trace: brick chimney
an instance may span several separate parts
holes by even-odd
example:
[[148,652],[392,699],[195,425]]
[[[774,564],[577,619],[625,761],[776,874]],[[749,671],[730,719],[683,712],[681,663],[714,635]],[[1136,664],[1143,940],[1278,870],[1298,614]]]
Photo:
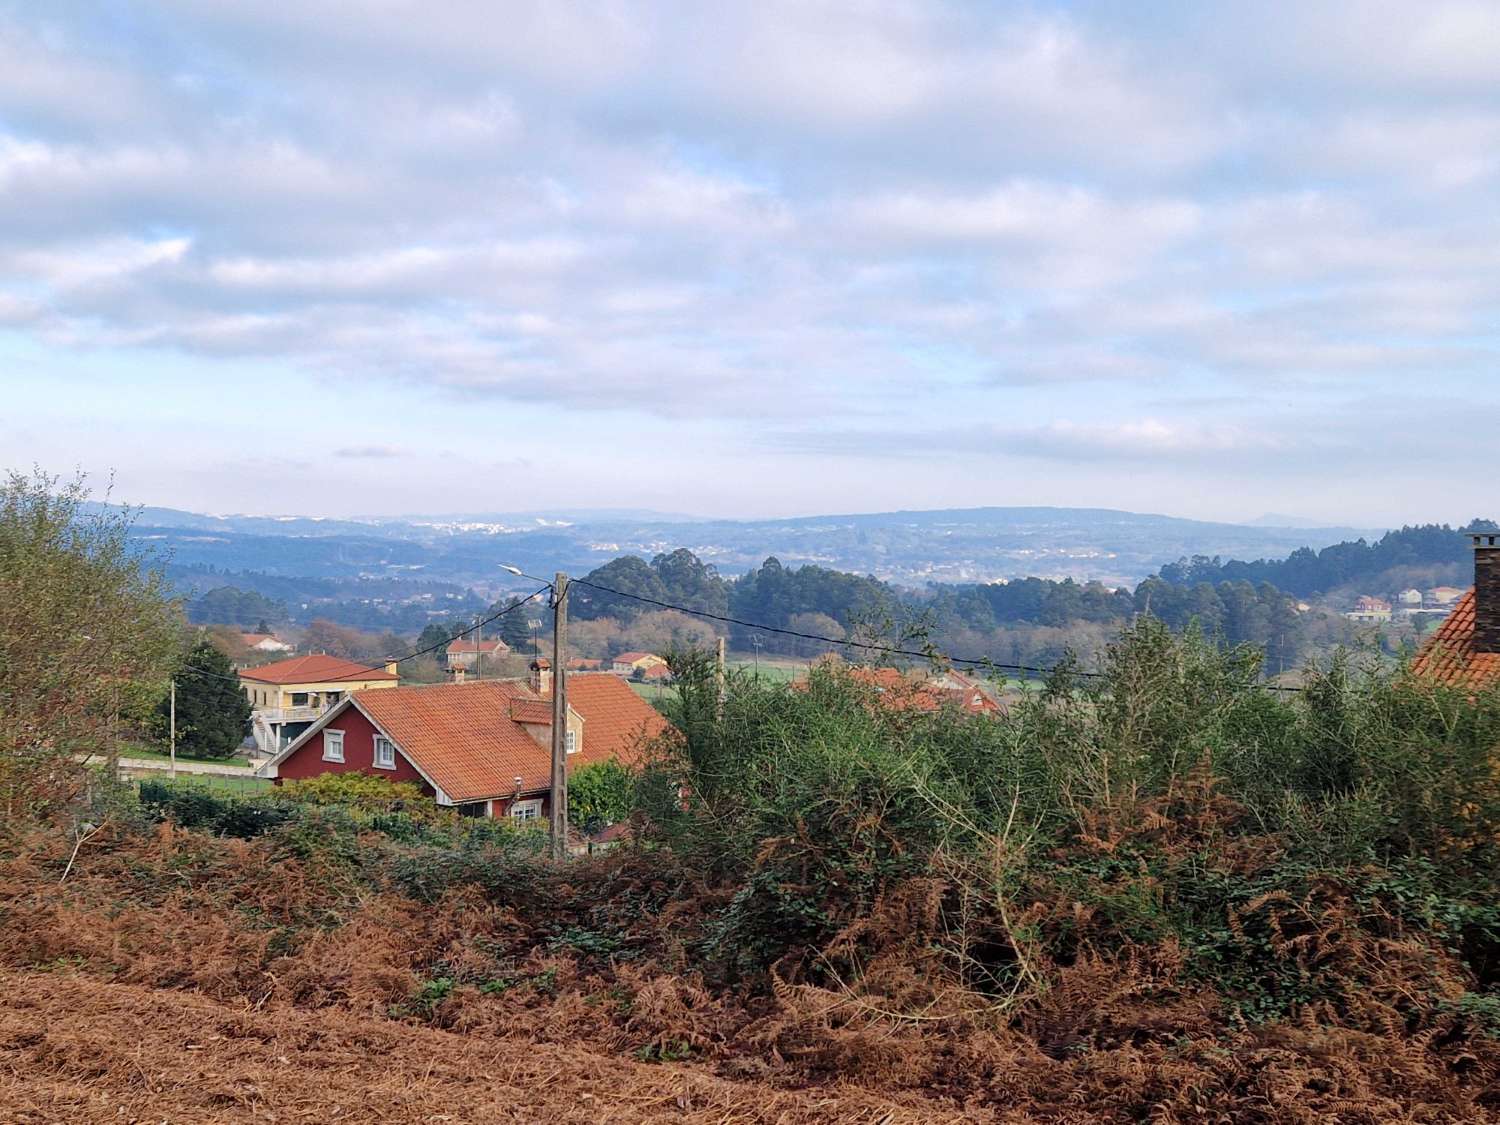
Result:
[[1475,566],[1473,650],[1477,653],[1500,653],[1500,533],[1471,533]]
[[531,688],[541,696],[550,696],[552,689],[552,673],[549,661],[545,658],[537,658],[530,664],[531,680]]

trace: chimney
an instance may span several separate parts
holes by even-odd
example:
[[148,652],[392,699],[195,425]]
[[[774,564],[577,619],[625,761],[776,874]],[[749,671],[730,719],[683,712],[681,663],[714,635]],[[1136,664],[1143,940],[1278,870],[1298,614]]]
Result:
[[1475,567],[1473,650],[1477,653],[1500,653],[1500,533],[1471,533]]
[[544,658],[540,658],[531,662],[531,687],[538,694],[544,696],[550,696],[552,689],[552,674],[549,662]]
[[393,661],[385,663],[385,669],[386,673],[392,676],[398,676],[398,663]]

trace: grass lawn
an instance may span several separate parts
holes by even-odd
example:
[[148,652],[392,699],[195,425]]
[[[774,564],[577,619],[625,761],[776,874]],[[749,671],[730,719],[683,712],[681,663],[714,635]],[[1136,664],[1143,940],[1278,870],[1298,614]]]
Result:
[[[157,748],[152,744],[130,743],[121,743],[119,757],[167,763],[171,760],[170,753]],[[245,765],[245,759],[237,757],[221,758],[194,757],[179,752],[176,759],[180,763],[198,763],[222,765]]]
[[626,681],[635,692],[649,702],[654,703],[666,697],[672,690],[670,686],[657,683],[651,683],[631,681]]

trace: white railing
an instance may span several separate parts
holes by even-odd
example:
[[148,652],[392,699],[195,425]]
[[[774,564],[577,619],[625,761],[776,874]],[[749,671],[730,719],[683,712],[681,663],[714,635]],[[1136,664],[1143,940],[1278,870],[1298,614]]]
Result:
[[327,708],[320,706],[305,706],[301,707],[255,709],[253,716],[267,723],[278,723],[310,721],[319,718]]

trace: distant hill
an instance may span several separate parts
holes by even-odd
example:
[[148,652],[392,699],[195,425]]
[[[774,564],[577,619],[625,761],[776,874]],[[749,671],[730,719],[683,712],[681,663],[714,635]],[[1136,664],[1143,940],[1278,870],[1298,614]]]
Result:
[[1468,585],[1472,571],[1471,549],[1465,531],[1497,530],[1495,522],[1477,518],[1460,530],[1446,525],[1423,525],[1392,530],[1372,541],[1362,538],[1333,544],[1318,550],[1303,546],[1284,558],[1234,559],[1199,556],[1185,558],[1162,568],[1161,578],[1175,586],[1236,581],[1268,583],[1285,592],[1306,598],[1354,588],[1381,594],[1396,586],[1447,584]]
[[360,520],[200,514],[161,508],[144,508],[134,529],[137,542],[168,552],[178,576],[210,568],[221,575],[247,571],[273,577],[332,579],[411,579],[495,588],[518,585],[499,569],[505,563],[541,575],[559,568],[581,573],[623,554],[652,557],[684,546],[728,576],[744,573],[773,555],[789,566],[811,563],[916,587],[933,582],[983,582],[1029,576],[1091,580],[1130,586],[1182,557],[1266,558],[1379,533],[1368,529],[1256,527],[1105,509],[1041,507],[986,508],[839,514],[766,520],[702,520],[638,513],[526,513]]

